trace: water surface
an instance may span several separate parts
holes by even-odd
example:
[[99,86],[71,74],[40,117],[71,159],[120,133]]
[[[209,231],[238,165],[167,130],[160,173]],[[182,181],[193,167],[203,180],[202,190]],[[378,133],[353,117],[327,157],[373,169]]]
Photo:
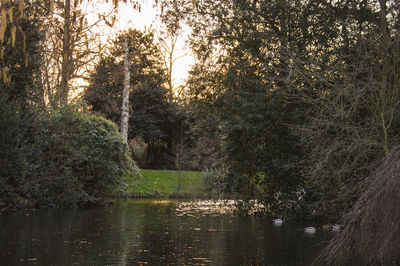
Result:
[[0,265],[161,265],[308,265],[324,245],[324,240],[329,239],[329,234],[318,232],[313,235],[304,234],[303,225],[285,224],[280,227],[273,226],[271,218],[252,216],[237,216],[231,214],[229,204],[213,209],[200,201],[194,204],[180,201],[158,200],[130,200],[110,207],[84,210],[38,210],[30,212],[18,212],[4,213],[0,215]]

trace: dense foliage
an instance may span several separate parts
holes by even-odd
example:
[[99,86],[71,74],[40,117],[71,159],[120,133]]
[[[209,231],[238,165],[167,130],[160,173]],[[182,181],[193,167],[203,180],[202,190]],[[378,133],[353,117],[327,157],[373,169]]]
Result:
[[290,77],[287,60],[289,47],[295,48],[299,55],[312,40],[302,35],[299,23],[302,19],[303,4],[280,1],[272,1],[256,3],[251,1],[197,1],[195,9],[187,2],[172,1],[164,16],[167,23],[176,23],[168,17],[186,17],[186,21],[192,28],[192,46],[198,58],[198,62],[192,71],[187,95],[195,121],[194,130],[200,135],[213,137],[219,140],[218,157],[215,166],[217,187],[241,197],[250,198],[257,197],[267,203],[274,212],[283,215],[281,206],[285,205],[287,211],[299,214],[305,211],[301,202],[303,198],[303,187],[306,180],[300,170],[299,165],[303,152],[299,144],[299,137],[291,133],[290,125],[298,121],[302,106],[288,103],[285,96],[291,89],[287,82]]
[[[264,1],[189,1],[172,0],[164,2],[164,21],[173,27],[184,21],[192,28],[190,44],[197,57],[197,64],[193,69],[187,97],[197,123],[193,127],[198,134],[211,135],[219,140],[220,147],[216,167],[216,181],[219,187],[244,197],[257,195],[283,215],[291,213],[336,219],[353,205],[360,194],[362,183],[399,139],[398,121],[399,87],[398,55],[399,5],[392,1],[288,1],[284,0]],[[182,18],[177,23],[176,17]]]
[[134,164],[130,157],[128,148],[122,139],[115,124],[103,118],[87,113],[78,112],[77,107],[72,106],[49,112],[27,109],[22,112],[13,102],[7,102],[2,98],[0,117],[0,141],[2,148],[0,152],[1,163],[0,178],[0,200],[2,205],[55,206],[70,206],[90,204],[99,202],[113,195],[120,195],[124,190],[124,181],[127,175],[134,175]]

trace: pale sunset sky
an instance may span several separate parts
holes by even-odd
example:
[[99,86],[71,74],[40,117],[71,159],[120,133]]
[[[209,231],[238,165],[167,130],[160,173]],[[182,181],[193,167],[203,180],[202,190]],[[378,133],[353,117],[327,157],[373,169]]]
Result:
[[[153,0],[141,0],[137,1],[141,4],[141,12],[135,10],[132,3],[125,3],[121,1],[118,5],[118,9],[117,20],[113,28],[103,25],[95,30],[102,35],[102,42],[105,42],[109,39],[115,37],[118,32],[132,28],[143,30],[151,28],[156,31],[160,30],[161,24],[157,17],[157,7],[153,6]],[[174,56],[175,58],[179,57],[173,68],[173,78],[174,88],[184,83],[188,76],[188,72],[194,61],[193,57],[189,49],[185,45],[186,36],[182,36],[178,41],[177,48]],[[83,10],[85,10],[89,13],[87,17],[89,24],[94,22],[98,17],[98,13],[106,13],[114,8],[113,0],[108,2],[92,0],[92,1],[84,3]]]

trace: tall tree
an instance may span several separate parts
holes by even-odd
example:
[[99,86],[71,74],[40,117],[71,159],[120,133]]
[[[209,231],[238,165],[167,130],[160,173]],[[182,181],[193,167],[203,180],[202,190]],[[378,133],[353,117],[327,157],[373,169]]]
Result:
[[121,122],[121,132],[123,139],[127,142],[128,142],[128,138],[129,106],[129,97],[130,83],[129,54],[129,50],[127,42],[127,40],[125,37],[123,45],[124,53],[124,82],[122,103]]
[[68,84],[70,80],[71,74],[71,69],[73,68],[72,63],[71,34],[71,0],[65,0],[64,3],[63,17],[64,21],[63,29],[62,50],[61,78],[60,87],[60,103],[66,105],[68,102],[68,96],[69,86]]
[[292,98],[298,105],[308,105],[307,122],[298,126],[303,146],[308,150],[307,162],[305,171],[310,178],[310,187],[315,201],[316,215],[336,217],[350,208],[361,192],[370,175],[383,159],[391,148],[398,144],[399,140],[398,130],[400,117],[397,111],[399,90],[398,59],[399,45],[396,10],[399,7],[392,3],[385,8],[379,8],[379,1],[374,1],[375,5],[362,1],[354,1],[351,7],[346,6],[341,17],[337,16],[335,24],[341,25],[346,32],[340,32],[332,59],[328,64],[315,56],[300,60],[293,67],[294,72],[302,74],[301,82],[305,85],[302,93]]
[[[167,77],[167,87],[169,91],[169,101],[172,102],[174,98],[181,97],[183,91],[187,84],[182,84],[177,87],[174,83],[174,76],[176,65],[176,61],[186,56],[186,53],[182,53],[178,54],[179,50],[178,43],[179,39],[183,37],[183,32],[179,24],[179,20],[178,18],[176,24],[161,28],[157,34],[158,40],[160,44],[162,51],[164,55],[164,63],[166,71]],[[175,93],[177,97],[174,95]]]
[[291,135],[288,125],[296,111],[294,107],[285,104],[284,99],[277,91],[287,90],[283,79],[289,75],[285,66],[289,63],[284,59],[289,46],[300,50],[307,40],[303,37],[300,23],[302,19],[300,10],[306,6],[305,2],[273,1],[264,2],[242,1],[221,1],[215,2],[206,0],[193,2],[173,1],[165,9],[165,21],[169,21],[168,17],[175,16],[186,18],[186,22],[192,27],[191,46],[197,56],[198,62],[192,72],[192,79],[189,83],[188,95],[193,112],[202,124],[195,126],[206,135],[211,131],[220,140],[221,148],[219,154],[218,167],[223,173],[222,182],[227,190],[248,197],[260,196],[264,200],[274,199],[274,195],[279,192],[289,193],[298,189],[302,180],[301,175],[291,163],[297,160],[301,153],[295,136]]
[[112,17],[106,20],[111,25],[115,14],[114,10],[99,12],[99,18],[93,22],[88,23],[87,19],[88,13],[82,10],[82,7],[79,1],[71,1],[69,0],[64,3],[58,2],[49,14],[47,19],[47,23],[43,26],[46,33],[46,37],[44,45],[45,49],[45,59],[42,67],[43,77],[43,82],[45,85],[46,96],[50,105],[55,106],[68,103],[70,94],[74,89],[74,84],[78,79],[87,79],[87,69],[91,67],[97,59],[99,54],[102,50],[103,46],[100,41],[100,37],[98,33],[94,33],[93,29],[105,22],[107,15]]
[[91,74],[89,79],[90,83],[84,95],[84,99],[97,111],[103,114],[108,118],[117,123],[121,123],[121,107],[123,99],[123,90],[125,77],[124,72],[124,44],[126,39],[129,50],[128,58],[129,62],[130,70],[129,125],[128,140],[132,140],[137,136],[141,136],[145,142],[149,144],[149,156],[159,156],[157,149],[161,148],[165,150],[167,145],[172,142],[172,132],[177,119],[175,104],[169,102],[167,96],[168,91],[165,87],[166,76],[163,66],[163,58],[158,46],[154,44],[154,38],[152,33],[144,33],[137,30],[130,30],[117,37],[112,44],[110,55],[101,59]]

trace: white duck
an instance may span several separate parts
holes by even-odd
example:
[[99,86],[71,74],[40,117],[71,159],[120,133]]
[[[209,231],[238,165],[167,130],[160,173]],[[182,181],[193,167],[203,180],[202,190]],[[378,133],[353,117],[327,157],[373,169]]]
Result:
[[316,233],[316,228],[311,226],[307,227],[306,227],[304,231],[307,233],[312,234]]
[[332,231],[335,232],[339,232],[341,228],[342,227],[338,224],[334,224],[333,226],[332,224]]
[[275,219],[273,219],[273,224],[277,226],[281,226],[283,224],[283,220],[279,218]]

